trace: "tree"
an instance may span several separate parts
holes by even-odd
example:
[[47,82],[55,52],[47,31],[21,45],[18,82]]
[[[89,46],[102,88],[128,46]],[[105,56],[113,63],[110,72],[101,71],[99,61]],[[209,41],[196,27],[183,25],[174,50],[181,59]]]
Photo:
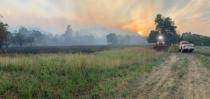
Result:
[[21,26],[18,31],[18,33],[27,34],[31,31],[27,31],[29,30],[26,28],[27,27]]
[[156,31],[164,31],[162,30],[164,27],[164,19],[161,14],[159,14],[156,16],[155,23],[156,27]]
[[157,37],[159,33],[157,32],[159,31],[154,31],[154,30],[150,32],[148,39],[147,39],[149,43],[155,43],[157,41]]
[[25,38],[23,33],[18,32],[18,33],[15,34],[14,38],[14,42],[20,46],[21,48],[25,42]]
[[[179,36],[176,31],[176,27],[174,23],[170,17],[166,17],[166,18],[164,17],[160,14],[159,13],[156,17],[155,22],[156,27],[155,30],[154,30],[150,32],[150,37],[149,35],[148,40],[149,42],[153,42],[155,41],[154,38],[157,38],[153,36],[157,36],[157,35],[157,33],[159,34],[163,35],[165,39],[166,44],[170,45],[174,43],[177,43],[179,39]],[[156,32],[157,32],[156,34],[155,32]]]
[[42,34],[41,32],[34,30],[28,30],[28,29],[24,27],[20,27],[18,30],[18,31],[15,32],[12,38],[13,42],[14,43],[20,46],[21,47],[25,44],[32,46],[35,41],[36,39],[36,41],[40,41],[41,40],[43,35]]
[[205,36],[196,34],[188,33],[183,33],[181,37],[182,40],[187,41],[199,46],[210,46],[210,37]]
[[8,31],[8,24],[4,24],[3,22],[0,22],[0,47],[1,49],[4,43],[4,41],[8,39],[8,35],[11,33]]
[[35,40],[35,38],[33,36],[29,36],[25,38],[25,43],[26,43],[30,44],[31,48],[33,44]]
[[5,39],[4,44],[7,49],[12,42],[12,34],[9,32],[8,36],[7,34],[7,39]]
[[35,40],[40,40],[44,39],[44,37],[45,35],[41,32],[37,30],[32,30],[32,32],[31,36],[33,36]]
[[66,28],[66,30],[64,34],[61,36],[63,36],[65,40],[70,40],[71,39],[73,30],[72,31],[71,25],[68,25]]
[[111,33],[106,36],[107,40],[108,45],[109,44],[112,44],[113,45],[118,43],[118,38],[116,34],[115,33]]
[[65,34],[73,35],[72,34],[72,30],[71,25],[68,25],[66,29]]
[[179,36],[178,35],[176,31],[176,25],[175,27],[174,23],[170,17],[166,17],[164,20],[164,28],[163,26],[162,31],[160,31],[165,37],[165,39],[166,43],[170,45],[170,44],[175,43],[179,42],[178,41]]

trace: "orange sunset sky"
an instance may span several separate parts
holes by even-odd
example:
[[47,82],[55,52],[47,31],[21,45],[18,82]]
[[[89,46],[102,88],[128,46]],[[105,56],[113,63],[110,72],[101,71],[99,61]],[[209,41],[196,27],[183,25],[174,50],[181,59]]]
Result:
[[66,25],[71,24],[74,28],[79,30],[84,28],[98,26],[118,29],[137,33],[143,36],[147,36],[150,30],[154,29],[154,19],[156,14],[160,13],[166,16],[170,16],[174,20],[176,25],[178,26],[177,30],[179,33],[192,31],[191,32],[210,36],[210,0],[0,0],[0,13],[3,17],[1,20],[9,24],[10,28],[8,29],[13,30],[20,26],[35,27],[39,28],[43,30],[49,31],[55,34],[63,33]]

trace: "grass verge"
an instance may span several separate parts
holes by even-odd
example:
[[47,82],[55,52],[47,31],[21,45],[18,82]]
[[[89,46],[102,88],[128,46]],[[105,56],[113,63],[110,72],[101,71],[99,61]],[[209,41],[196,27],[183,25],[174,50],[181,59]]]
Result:
[[53,54],[40,54],[34,55],[14,54],[7,56],[0,56],[0,98],[26,98],[24,99],[32,98],[60,98],[64,99],[75,98],[88,98],[119,97],[120,93],[126,90],[127,82],[134,77],[145,72],[150,72],[156,64],[162,63],[167,55],[165,53],[157,52],[147,47],[137,47],[131,48],[117,49],[90,54],[65,54],[61,53]]

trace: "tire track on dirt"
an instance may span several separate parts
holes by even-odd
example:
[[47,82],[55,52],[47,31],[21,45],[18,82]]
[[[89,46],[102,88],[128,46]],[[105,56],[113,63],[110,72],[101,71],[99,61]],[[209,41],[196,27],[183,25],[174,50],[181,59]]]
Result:
[[148,77],[143,80],[137,89],[138,93],[137,99],[209,99],[210,97],[210,70],[205,67],[197,57],[196,58],[194,54],[172,54],[168,60],[162,65],[160,67],[149,74]]
[[186,76],[185,80],[183,82],[182,86],[184,94],[184,99],[209,99],[210,97],[210,74],[208,70],[208,69],[203,66],[202,65],[200,61],[193,55],[189,55],[188,59],[190,62],[188,68],[188,74]]
[[176,54],[172,54],[166,62],[159,67],[159,69],[153,71],[148,77],[144,82],[143,80],[143,82],[138,89],[137,89],[139,93],[137,97],[137,99],[157,99],[157,97],[162,97],[162,98],[167,96],[169,93],[169,91],[165,91],[168,89],[168,86],[172,86],[174,81],[173,76],[172,78],[172,73],[171,69],[174,64],[177,63],[177,62],[179,58]]

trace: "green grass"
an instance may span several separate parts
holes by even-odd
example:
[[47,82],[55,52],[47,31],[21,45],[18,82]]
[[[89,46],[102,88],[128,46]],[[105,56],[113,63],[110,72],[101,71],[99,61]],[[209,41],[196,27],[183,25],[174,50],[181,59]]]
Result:
[[200,61],[201,61],[202,65],[203,66],[208,67],[206,68],[210,69],[210,57],[208,56],[207,56],[200,54],[196,54],[196,58],[197,56]]
[[177,63],[174,64],[171,69],[172,69],[172,73],[173,71],[176,75],[177,80],[178,79],[182,79],[187,72],[187,67],[189,62],[187,58],[186,57],[188,56],[179,54],[180,56],[180,58]]
[[197,46],[199,47],[195,47],[195,53],[198,54],[205,55],[206,56],[210,56],[210,47],[201,47]]
[[200,60],[203,65],[204,66],[210,69],[210,47],[197,47],[195,52],[196,54],[196,58],[197,56],[199,60],[200,58]]
[[150,72],[154,67],[163,62],[166,57],[166,53],[158,52],[154,51],[147,47],[137,47],[133,48],[115,49],[112,50],[94,53],[92,54],[66,54],[62,53],[52,54],[48,54],[26,55],[22,54],[2,55],[0,57],[0,98],[23,98],[27,99],[34,98],[48,98],[52,99],[57,98],[67,99],[72,98],[100,98],[107,97],[111,98],[116,97],[120,97],[122,92],[126,91],[127,83],[133,78],[146,72]]

